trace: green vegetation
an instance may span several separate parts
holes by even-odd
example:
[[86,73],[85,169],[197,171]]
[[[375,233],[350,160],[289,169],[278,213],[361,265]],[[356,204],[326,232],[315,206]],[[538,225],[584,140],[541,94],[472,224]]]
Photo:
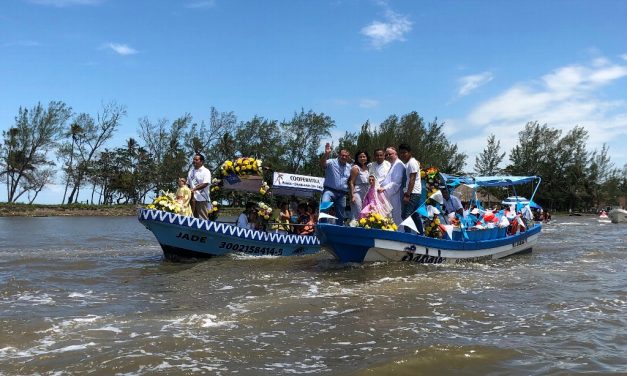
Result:
[[[65,186],[61,204],[75,205],[82,189],[95,209],[64,205],[54,207],[61,212],[80,208],[84,212],[121,206],[134,208],[162,190],[175,191],[177,177],[186,176],[191,156],[197,151],[206,155],[206,166],[215,173],[223,161],[239,155],[261,159],[267,169],[266,179],[269,183],[271,170],[320,176],[319,159],[322,140],[329,137],[336,124],[328,115],[302,109],[287,120],[279,121],[256,116],[246,121],[239,121],[233,112],[221,112],[211,107],[209,119],[197,122],[187,113],[173,121],[140,119],[138,125],[138,139],[130,138],[121,146],[106,148],[106,143],[113,137],[126,113],[126,107],[113,103],[104,105],[97,114],[76,113],[63,102],[50,102],[46,108],[39,103],[31,109],[19,108],[14,125],[2,133],[0,148],[0,182],[5,184],[7,202],[27,201],[32,204],[44,187],[55,182]],[[581,210],[608,205],[617,205],[620,198],[627,196],[627,165],[620,169],[611,164],[608,147],[591,151],[586,149],[587,133],[582,127],[575,127],[565,135],[559,130],[530,121],[518,135],[519,142],[509,153],[509,164],[500,169],[505,153],[500,151],[500,142],[492,135],[488,138],[486,149],[476,157],[474,171],[480,174],[540,175],[544,183],[536,198],[537,202],[552,210]],[[408,143],[423,167],[434,166],[449,174],[463,174],[467,156],[448,140],[443,131],[444,124],[435,120],[427,122],[415,111],[402,116],[392,115],[375,127],[366,121],[359,132],[346,132],[334,146],[335,150],[346,148],[352,153],[358,150],[367,150],[370,154],[375,148]],[[27,207],[4,205],[5,212],[37,210],[37,206]],[[487,192],[498,199],[512,192],[495,189]],[[242,203],[242,197],[230,193],[229,202]],[[522,189],[518,194],[529,195],[531,191]]]

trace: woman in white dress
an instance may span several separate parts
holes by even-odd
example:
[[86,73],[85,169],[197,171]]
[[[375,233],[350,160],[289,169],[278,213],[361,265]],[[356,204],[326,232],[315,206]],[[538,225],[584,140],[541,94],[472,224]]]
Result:
[[351,199],[351,219],[355,221],[359,219],[363,201],[369,188],[369,181],[368,183],[369,172],[368,165],[370,161],[368,153],[365,151],[359,151],[355,155],[354,164],[351,169],[350,177],[348,182],[349,192]]

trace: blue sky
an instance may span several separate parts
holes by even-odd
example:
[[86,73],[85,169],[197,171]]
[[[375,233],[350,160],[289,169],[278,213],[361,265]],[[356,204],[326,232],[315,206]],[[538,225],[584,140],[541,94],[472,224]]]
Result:
[[189,111],[197,122],[208,118],[211,105],[222,111],[233,111],[243,122],[257,115],[276,120],[289,119],[302,108],[327,114],[337,122],[333,138],[358,129],[367,120],[376,125],[392,114],[402,115],[414,110],[429,120],[445,121],[445,135],[469,155],[468,170],[474,166],[474,155],[482,151],[490,133],[494,133],[508,153],[526,122],[535,120],[566,131],[579,124],[590,132],[589,149],[600,148],[603,142],[610,144],[610,156],[618,168],[627,161],[627,1],[535,1],[457,1],[295,0],[273,1],[214,0],[148,1],[103,0],[6,0],[0,6],[0,130],[9,129],[20,106],[31,107],[39,101],[63,100],[77,112],[97,113],[103,103],[115,101],[128,107],[128,115],[110,146],[119,146],[127,137],[136,137],[139,117],[174,119]]

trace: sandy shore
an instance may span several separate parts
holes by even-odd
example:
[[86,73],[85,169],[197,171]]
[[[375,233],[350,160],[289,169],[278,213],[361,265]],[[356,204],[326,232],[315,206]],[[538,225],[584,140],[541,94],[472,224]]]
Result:
[[74,205],[67,205],[15,204],[0,203],[0,217],[25,216],[29,216],[33,217],[37,216],[133,216],[137,214],[138,205],[117,205],[113,206],[97,205],[86,205],[82,204]]

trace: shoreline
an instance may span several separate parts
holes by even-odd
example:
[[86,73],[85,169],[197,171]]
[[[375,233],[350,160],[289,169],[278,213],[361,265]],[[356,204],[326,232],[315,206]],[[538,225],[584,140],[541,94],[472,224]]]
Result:
[[[125,204],[117,205],[64,204],[66,205],[56,204],[35,204],[13,203],[0,203],[0,217],[42,217],[65,216],[137,216],[137,210],[144,205]],[[232,208],[228,207],[221,210],[221,215],[238,215],[244,208]]]
[[141,207],[140,205],[94,205],[84,204],[48,205],[42,204],[0,203],[0,217],[39,217],[62,216],[133,216],[137,215],[137,209]]

